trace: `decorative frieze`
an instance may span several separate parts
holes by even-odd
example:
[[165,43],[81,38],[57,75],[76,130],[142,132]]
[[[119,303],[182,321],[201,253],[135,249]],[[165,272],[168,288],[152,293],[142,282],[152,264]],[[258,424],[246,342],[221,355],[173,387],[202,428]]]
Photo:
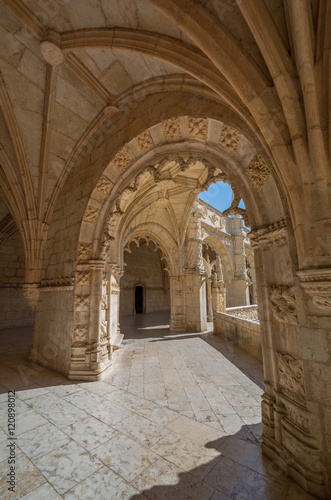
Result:
[[312,299],[312,301],[315,307],[321,310],[331,312],[331,268],[323,268],[321,269],[312,269],[302,270],[297,272],[301,282],[301,284],[305,291]]
[[305,399],[306,397],[306,393],[304,383],[303,365],[302,360],[296,358],[289,354],[280,352],[276,352],[278,365],[279,380],[279,384],[285,391],[294,396],[298,398]]
[[270,176],[270,171],[268,168],[266,163],[262,157],[258,152],[249,165],[245,172],[248,178],[249,178],[255,189],[260,190],[268,180]]
[[167,141],[171,141],[178,140],[182,139],[181,125],[179,120],[178,118],[175,118],[168,120],[165,122],[164,129],[164,134]]
[[145,153],[151,150],[154,146],[155,145],[152,137],[149,131],[147,130],[136,138],[136,140],[142,152]]
[[114,184],[113,183],[109,178],[104,175],[102,175],[98,182],[96,186],[96,189],[101,193],[106,196],[110,194],[111,191]]
[[282,323],[285,323],[293,325],[297,325],[298,323],[296,301],[292,287],[284,286],[273,286],[272,288],[270,300],[271,300],[273,314],[276,320]]
[[74,277],[72,276],[68,276],[66,277],[60,277],[48,279],[43,279],[40,286],[40,291],[42,292],[61,291],[69,291],[73,290],[74,281]]
[[283,219],[279,221],[268,226],[256,229],[252,231],[248,234],[251,244],[252,248],[265,247],[276,246],[280,246],[286,244],[288,240],[287,226],[286,219]]
[[203,141],[207,141],[208,133],[208,119],[205,118],[189,117],[189,132],[190,138],[197,139]]
[[235,153],[242,135],[235,129],[234,128],[227,125],[223,125],[220,137],[220,146],[228,152],[232,153],[233,154]]

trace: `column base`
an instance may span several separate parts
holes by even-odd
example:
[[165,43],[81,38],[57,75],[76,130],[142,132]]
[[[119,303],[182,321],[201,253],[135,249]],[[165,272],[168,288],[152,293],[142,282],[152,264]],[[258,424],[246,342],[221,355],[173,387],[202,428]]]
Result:
[[296,461],[294,457],[281,445],[272,439],[264,436],[262,444],[262,453],[271,460],[288,476],[301,486],[306,491],[311,494],[323,499],[331,498],[328,494],[326,485],[324,481],[323,474],[318,472],[313,472]]
[[71,367],[68,373],[67,377],[69,380],[80,381],[96,381],[104,379],[108,374],[112,365],[112,360],[108,360],[108,362],[103,362],[99,364],[99,366],[93,369],[87,366],[83,366],[82,363],[78,363],[75,367],[75,363],[71,363]]

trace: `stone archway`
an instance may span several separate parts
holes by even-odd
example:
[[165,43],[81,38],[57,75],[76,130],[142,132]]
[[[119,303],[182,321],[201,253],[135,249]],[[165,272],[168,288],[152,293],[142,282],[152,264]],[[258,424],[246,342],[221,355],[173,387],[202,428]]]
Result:
[[[119,279],[123,271],[120,262],[119,241],[123,240],[126,227],[131,229],[145,222],[152,210],[157,218],[169,204],[169,192],[178,188],[179,178],[192,187],[192,193],[187,199],[187,209],[181,211],[182,224],[174,231],[165,231],[169,244],[182,249],[185,242],[188,216],[198,193],[215,180],[226,180],[235,186],[246,206],[252,232],[251,237],[255,248],[256,274],[259,301],[263,306],[261,318],[263,353],[265,364],[266,391],[263,400],[264,451],[283,468],[287,468],[289,453],[304,439],[307,452],[299,459],[297,469],[303,477],[307,474],[310,454],[316,445],[309,444],[313,437],[305,438],[306,430],[297,429],[297,415],[304,415],[307,420],[316,418],[315,410],[307,400],[306,383],[300,348],[298,311],[301,299],[298,280],[292,270],[298,265],[290,216],[272,166],[263,150],[257,151],[242,134],[230,126],[209,118],[182,116],[158,124],[142,132],[114,154],[94,180],[96,187],[85,202],[85,210],[78,240],[75,295],[75,314],[69,376],[73,378],[99,378],[111,364],[112,347],[106,318],[113,306],[106,299],[108,289],[109,297],[119,293]],[[179,298],[173,321],[180,317],[184,328],[188,326],[189,297],[184,294],[184,289],[200,288],[203,280],[198,266],[201,237],[192,233],[192,245],[187,245],[187,251],[178,254],[179,258],[175,264],[179,270],[186,266],[191,282],[183,275],[173,277],[173,291]],[[80,273],[89,274],[90,287],[80,288]],[[312,485],[322,481],[323,471],[321,467],[311,477]],[[229,213],[239,213],[237,195]],[[173,224],[176,218],[169,207],[167,218]],[[273,265],[276,261],[280,263],[280,268],[275,275]],[[103,303],[106,313],[99,315]],[[281,439],[286,434],[286,447]],[[100,162],[104,158],[100,147]],[[77,343],[76,330],[80,337]],[[286,430],[283,424],[286,415]]]

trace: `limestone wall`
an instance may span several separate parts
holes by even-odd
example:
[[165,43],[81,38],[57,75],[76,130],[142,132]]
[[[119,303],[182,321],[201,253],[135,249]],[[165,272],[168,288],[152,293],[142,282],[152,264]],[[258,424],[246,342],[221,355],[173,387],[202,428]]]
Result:
[[158,253],[154,251],[153,242],[148,246],[145,244],[138,248],[133,244],[132,253],[125,253],[125,270],[121,282],[120,309],[120,315],[127,315],[134,314],[135,296],[135,286],[143,286],[144,291],[143,306],[143,312],[145,313],[170,310],[170,300],[169,279],[167,273],[162,271],[160,258]]
[[238,318],[225,313],[216,313],[214,317],[214,333],[229,340],[235,344],[240,346],[261,361],[262,361],[261,336],[260,325],[255,322]]
[[33,325],[33,313],[28,305],[21,288],[24,279],[25,267],[25,263],[24,250],[21,239],[18,233],[14,233],[0,248],[0,329],[11,327],[29,326]]
[[48,368],[58,371],[67,375],[70,361],[70,352],[72,336],[73,320],[73,295],[72,291],[65,291],[56,290],[52,291],[41,291],[35,318],[35,328],[39,333],[38,337],[35,337],[32,354],[34,360]]

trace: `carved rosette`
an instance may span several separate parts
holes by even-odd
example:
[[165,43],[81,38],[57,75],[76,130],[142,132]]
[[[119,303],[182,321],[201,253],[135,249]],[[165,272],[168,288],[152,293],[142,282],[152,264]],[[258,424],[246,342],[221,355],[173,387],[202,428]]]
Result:
[[306,399],[306,394],[304,382],[303,365],[301,360],[293,357],[293,356],[286,353],[276,352],[278,364],[279,384],[284,390],[297,398],[302,399]]
[[121,173],[125,172],[129,166],[130,164],[130,159],[127,153],[123,150],[116,154],[112,162],[113,162],[119,171]]
[[326,268],[324,269],[310,269],[298,271],[298,275],[300,279],[302,286],[307,294],[311,297],[313,305],[317,308],[323,311],[331,312],[331,268]]
[[149,131],[145,131],[145,132],[138,136],[136,140],[142,152],[145,153],[151,150],[154,146],[154,142],[152,137]]
[[248,234],[251,244],[251,248],[265,247],[280,246],[286,244],[288,240],[287,225],[286,221],[287,220],[283,219],[279,221],[266,227],[259,228],[252,231]]
[[235,129],[227,125],[223,125],[220,137],[220,146],[227,151],[233,154],[235,153],[242,135]]
[[168,120],[165,122],[164,129],[164,134],[167,141],[171,141],[178,140],[182,139],[181,125],[179,120],[178,118],[175,118]]
[[273,286],[271,294],[271,301],[273,314],[276,320],[283,323],[294,325],[298,324],[296,301],[292,287],[284,286]]
[[189,132],[190,138],[198,139],[199,140],[203,141],[207,141],[208,133],[208,119],[204,118],[189,117]]
[[248,178],[249,178],[255,189],[260,190],[268,180],[270,176],[270,171],[268,168],[266,163],[262,157],[258,152],[249,165],[245,172]]

